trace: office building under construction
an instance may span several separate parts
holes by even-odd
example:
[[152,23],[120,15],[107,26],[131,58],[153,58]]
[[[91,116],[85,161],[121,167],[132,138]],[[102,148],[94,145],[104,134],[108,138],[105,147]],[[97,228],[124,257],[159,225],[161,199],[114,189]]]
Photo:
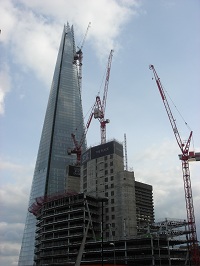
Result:
[[[110,233],[109,237],[103,238],[102,231],[102,203],[104,202],[102,198],[95,198],[82,193],[75,194],[71,193],[67,193],[64,195],[59,195],[46,198],[41,198],[37,200],[38,204],[33,205],[31,210],[36,216],[38,221],[37,223],[35,253],[35,265],[75,265],[78,259],[81,261],[81,265],[111,265],[189,265],[190,260],[188,250],[186,238],[187,232],[187,222],[184,220],[178,220],[166,219],[157,223],[147,224],[143,226],[143,234],[135,236],[131,238],[125,235],[118,239]],[[109,228],[103,230],[109,233]]]
[[[186,221],[176,220],[165,220],[158,223],[154,223],[154,214],[153,205],[152,186],[134,180],[134,172],[123,171],[123,146],[115,140],[92,148],[86,151],[82,158],[81,172],[81,178],[75,180],[82,180],[79,187],[84,191],[80,192],[75,191],[77,187],[77,183],[75,189],[63,194],[58,194],[47,197],[40,197],[29,209],[37,218],[36,242],[35,247],[35,265],[75,265],[76,261],[79,261],[81,265],[124,265],[185,265],[189,265],[189,256],[186,238],[188,232]],[[71,171],[68,169],[70,185],[73,189],[73,174],[76,179],[78,170],[72,167]]]
[[122,239],[126,235],[129,239],[137,234],[137,217],[140,222],[143,218],[144,223],[152,223],[154,220],[154,214],[152,190],[152,186],[140,183],[135,181],[134,172],[124,171],[123,145],[119,142],[115,140],[90,148],[82,155],[81,168],[81,191],[82,191],[95,197],[105,198],[109,199],[104,203],[105,223],[105,228],[111,230],[106,232],[104,237],[109,237],[110,233],[116,239]]

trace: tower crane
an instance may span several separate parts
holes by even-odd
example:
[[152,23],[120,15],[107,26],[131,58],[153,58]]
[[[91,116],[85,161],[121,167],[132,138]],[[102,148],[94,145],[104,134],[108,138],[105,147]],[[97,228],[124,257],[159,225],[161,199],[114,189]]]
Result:
[[74,63],[77,67],[78,65],[78,77],[80,90],[81,92],[82,82],[82,67],[83,53],[82,51],[85,41],[87,35],[90,27],[91,26],[91,22],[89,22],[87,29],[82,42],[80,47],[81,48],[77,47],[78,49],[75,54],[74,56],[73,65]]
[[68,155],[75,154],[76,154],[77,158],[76,161],[76,165],[80,165],[80,163],[82,152],[82,146],[85,140],[87,132],[91,123],[94,113],[94,110],[95,104],[93,106],[89,117],[83,133],[79,142],[76,139],[76,137],[74,133],[71,134],[72,139],[74,143],[74,147],[73,149],[69,148],[68,149],[67,151]]
[[96,96],[96,105],[94,111],[94,118],[99,120],[100,124],[101,136],[101,144],[105,143],[106,141],[106,124],[110,122],[110,120],[109,119],[105,119],[105,113],[107,96],[109,81],[111,65],[113,54],[114,50],[111,50],[109,55],[107,67],[106,77],[105,81],[103,98],[102,103],[100,97],[101,96]]
[[189,234],[191,245],[191,250],[193,265],[198,266],[200,265],[200,257],[199,253],[197,237],[195,220],[193,200],[192,194],[192,190],[190,177],[189,162],[191,160],[199,160],[198,155],[199,157],[199,153],[190,152],[189,150],[190,144],[192,138],[192,134],[193,132],[191,131],[188,138],[186,142],[183,142],[180,135],[176,124],[176,120],[174,118],[168,102],[163,87],[155,69],[153,65],[150,65],[148,69],[152,70],[155,78],[156,83],[166,110],[171,126],[176,139],[178,145],[181,151],[181,155],[179,155],[179,157],[182,162],[182,167],[184,186],[185,194],[186,208],[187,214],[188,224],[190,235]]

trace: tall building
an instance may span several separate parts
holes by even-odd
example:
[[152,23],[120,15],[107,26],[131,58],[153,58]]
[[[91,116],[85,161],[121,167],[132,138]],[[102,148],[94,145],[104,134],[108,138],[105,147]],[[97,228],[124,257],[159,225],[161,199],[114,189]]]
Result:
[[130,238],[137,235],[136,212],[135,183],[134,172],[124,171],[123,152],[123,145],[115,140],[90,148],[82,155],[81,168],[81,190],[86,193],[95,197],[105,198],[109,199],[104,204],[104,220],[105,228],[104,239],[122,239],[125,237]]
[[137,226],[138,230],[138,234],[144,233],[143,232],[143,228],[145,225],[152,224],[154,221],[154,214],[153,195],[153,190],[152,186],[147,184],[136,181],[135,182],[135,190],[136,206]]
[[[74,146],[71,137],[71,133],[75,133],[77,141],[81,138],[84,130],[82,108],[80,90],[77,69],[76,65],[74,64],[75,46],[73,27],[72,25],[71,29],[68,25],[64,27],[56,64],[46,113],[38,153],[29,201],[29,207],[35,200],[35,198],[46,195],[51,195],[57,193],[62,193],[66,191],[68,183],[67,173],[68,165],[75,162],[75,158],[67,154],[67,149]],[[36,228],[36,220],[34,215],[28,212],[27,215],[18,266],[26,266],[33,265],[34,261],[35,232]]]

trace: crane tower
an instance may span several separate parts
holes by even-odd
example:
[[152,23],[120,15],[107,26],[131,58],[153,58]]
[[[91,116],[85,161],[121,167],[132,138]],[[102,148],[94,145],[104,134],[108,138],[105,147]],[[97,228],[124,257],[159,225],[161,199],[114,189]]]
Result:
[[77,47],[78,49],[75,54],[74,57],[73,64],[75,64],[78,68],[78,78],[80,91],[81,93],[82,81],[82,68],[83,54],[82,50],[85,42],[85,40],[87,36],[89,29],[91,25],[91,22],[89,22],[87,29],[82,42],[80,47],[81,48]]
[[106,124],[110,122],[110,120],[109,119],[105,119],[105,114],[107,95],[109,82],[111,66],[112,59],[114,50],[111,50],[109,55],[107,67],[106,78],[104,88],[103,101],[101,102],[100,96],[97,96],[96,99],[96,106],[94,110],[94,118],[99,120],[100,124],[101,136],[101,144],[106,143]]
[[198,160],[198,154],[200,153],[195,154],[194,152],[190,152],[189,150],[190,144],[192,138],[192,134],[193,132],[191,131],[188,138],[186,142],[184,142],[181,138],[176,124],[176,120],[174,118],[168,102],[166,97],[165,92],[155,69],[153,65],[148,66],[153,72],[157,86],[159,90],[160,94],[166,110],[171,126],[176,139],[178,145],[181,151],[181,155],[179,157],[182,162],[182,168],[184,185],[185,195],[186,207],[188,223],[190,235],[191,249],[193,265],[198,266],[200,265],[200,258],[199,254],[197,237],[195,220],[193,200],[192,193],[192,189],[190,177],[189,162],[192,158]]

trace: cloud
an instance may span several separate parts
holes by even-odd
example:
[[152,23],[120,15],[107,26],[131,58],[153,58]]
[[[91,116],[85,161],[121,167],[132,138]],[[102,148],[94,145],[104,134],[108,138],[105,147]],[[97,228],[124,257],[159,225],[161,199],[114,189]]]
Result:
[[118,46],[117,41],[121,29],[131,18],[136,13],[137,1],[119,1],[109,0],[95,1],[87,0],[83,2],[79,0],[73,1],[37,1],[19,1],[17,6],[14,2],[8,0],[1,4],[0,11],[0,15],[2,27],[2,43],[8,45],[13,55],[13,60],[16,64],[20,64],[24,71],[29,70],[33,71],[38,78],[43,81],[49,86],[53,71],[63,25],[68,21],[75,26],[76,34],[83,36],[90,20],[92,22],[92,26],[88,35],[88,39],[92,39],[92,45],[98,57],[106,56],[111,49]]
[[17,265],[19,253],[21,245],[21,240],[23,235],[24,225],[28,204],[28,199],[31,185],[33,169],[33,164],[26,165],[15,162],[8,159],[4,159],[0,158],[0,170],[1,174],[0,195],[1,220],[0,225],[0,237],[1,241],[0,246],[0,264],[6,266]]
[[0,233],[1,241],[5,241],[7,246],[8,244],[7,242],[17,243],[21,240],[21,236],[24,228],[24,224],[22,223],[14,223],[0,222]]
[[0,71],[0,114],[3,115],[5,111],[5,98],[8,92],[10,91],[11,87],[11,81],[9,72],[9,68],[8,65],[5,64]]
[[1,221],[8,223],[13,223],[14,220],[16,224],[17,223],[23,223],[25,220],[25,210],[27,209],[29,192],[30,191],[33,169],[33,165],[25,165],[6,160],[0,159],[1,184],[0,188],[1,208],[1,212],[2,216]]
[[[156,219],[167,218],[173,218],[186,219],[187,217],[185,199],[184,183],[183,181],[181,165],[181,161],[178,160],[177,156],[178,152],[177,145],[173,140],[166,140],[161,143],[153,144],[146,149],[141,152],[134,154],[132,159],[136,167],[135,169],[135,174],[136,180],[149,184],[153,186],[153,193],[155,209],[155,213]],[[191,178],[193,197],[194,208],[195,212],[196,224],[199,225],[200,215],[198,211],[198,206],[200,206],[200,190],[199,171],[199,167],[198,162],[191,162],[190,165]],[[197,227],[198,235],[200,235],[200,230],[199,226]]]
[[2,41],[10,50],[13,56],[11,64],[12,63],[18,64],[25,71],[31,70],[38,78],[47,84],[49,84],[52,75],[53,65],[55,64],[55,60],[58,46],[58,42],[59,36],[56,32],[57,23],[50,24],[45,17],[37,15],[32,11],[20,6],[14,6],[11,1],[5,1],[5,3],[2,3],[0,11],[0,16],[2,19]]
[[18,265],[18,259],[20,247],[20,245],[19,243],[15,243],[15,241],[6,242],[6,241],[0,243],[0,264],[4,266],[9,266]]

